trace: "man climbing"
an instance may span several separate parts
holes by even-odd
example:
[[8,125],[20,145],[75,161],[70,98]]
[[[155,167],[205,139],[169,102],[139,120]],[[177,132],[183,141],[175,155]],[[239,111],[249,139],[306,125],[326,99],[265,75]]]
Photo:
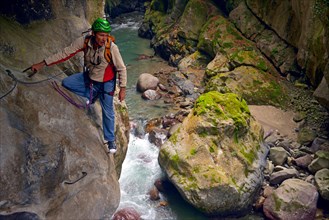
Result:
[[114,42],[114,38],[110,35],[111,27],[108,21],[104,19],[97,18],[92,25],[92,34],[85,37],[81,37],[75,40],[72,44],[61,51],[45,59],[41,62],[31,66],[31,70],[35,73],[45,66],[53,65],[67,60],[79,52],[84,52],[84,61],[85,71],[82,73],[77,73],[67,77],[62,82],[63,86],[77,95],[89,98],[88,102],[92,103],[98,98],[99,98],[102,109],[103,130],[105,142],[111,154],[116,152],[115,135],[115,115],[113,105],[113,97],[116,85],[116,73],[118,73],[120,91],[118,95],[119,100],[122,101],[125,99],[127,75],[126,72],[126,68],[118,48]]

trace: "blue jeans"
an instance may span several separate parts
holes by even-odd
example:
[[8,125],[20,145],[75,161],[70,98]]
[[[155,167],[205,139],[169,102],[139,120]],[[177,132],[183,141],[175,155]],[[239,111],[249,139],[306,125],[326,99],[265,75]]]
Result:
[[[102,109],[102,117],[103,125],[104,141],[115,141],[114,128],[115,130],[115,115],[113,107],[113,96],[107,93],[114,91],[115,85],[115,79],[104,83],[102,82],[97,82],[93,81],[92,94],[94,98],[99,98]],[[77,73],[67,77],[62,81],[62,85],[69,90],[78,95],[83,97],[90,98],[90,90],[89,86],[86,86],[85,79],[83,73]],[[90,79],[87,80],[90,82]]]

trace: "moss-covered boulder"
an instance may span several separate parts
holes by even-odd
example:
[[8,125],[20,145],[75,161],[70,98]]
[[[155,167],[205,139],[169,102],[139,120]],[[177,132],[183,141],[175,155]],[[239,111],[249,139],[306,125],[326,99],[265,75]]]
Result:
[[[287,104],[288,97],[286,96],[287,92],[287,88],[282,83],[279,79],[272,76],[263,71],[251,66],[241,66],[231,71],[226,71],[229,65],[229,63],[222,56],[218,56],[209,64],[206,73],[207,76],[212,76],[208,81],[206,87],[206,91],[211,91],[215,90],[223,93],[232,92],[238,94],[244,98],[249,104],[261,105],[265,105],[269,104],[275,106],[282,107]],[[213,66],[213,62],[218,63]]]
[[254,200],[254,196],[259,192],[263,179],[261,169],[265,161],[266,149],[262,144],[263,130],[250,114],[248,107],[245,101],[235,94],[231,93],[224,94],[214,91],[203,94],[199,97],[196,102],[193,110],[184,121],[182,125],[161,148],[159,156],[159,163],[185,200],[201,211],[208,215],[219,215],[223,216],[233,214],[237,215],[242,214],[250,208]]

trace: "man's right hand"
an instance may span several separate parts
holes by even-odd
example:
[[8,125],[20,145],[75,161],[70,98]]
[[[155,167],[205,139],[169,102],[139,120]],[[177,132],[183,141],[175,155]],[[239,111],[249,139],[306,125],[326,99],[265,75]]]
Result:
[[31,67],[32,72],[36,73],[37,72],[41,69],[46,65],[45,61],[43,60],[42,62],[35,64],[34,63]]

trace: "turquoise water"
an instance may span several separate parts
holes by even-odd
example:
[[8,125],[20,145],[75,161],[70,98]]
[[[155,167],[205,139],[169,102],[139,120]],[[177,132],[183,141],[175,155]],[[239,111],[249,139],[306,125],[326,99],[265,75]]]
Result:
[[128,106],[130,119],[135,119],[160,117],[165,113],[169,112],[170,106],[162,101],[164,100],[146,101],[141,98],[141,93],[136,91],[136,85],[139,75],[143,73],[153,73],[159,71],[163,65],[165,67],[168,63],[157,57],[150,59],[138,60],[139,55],[146,55],[150,56],[154,55],[154,51],[149,47],[150,41],[147,39],[139,38],[137,32],[139,23],[126,21],[126,23],[119,25],[113,25],[114,29],[112,33],[116,38],[116,43],[119,47],[122,56],[127,67],[127,74],[128,78],[127,83],[127,93],[126,102]]

